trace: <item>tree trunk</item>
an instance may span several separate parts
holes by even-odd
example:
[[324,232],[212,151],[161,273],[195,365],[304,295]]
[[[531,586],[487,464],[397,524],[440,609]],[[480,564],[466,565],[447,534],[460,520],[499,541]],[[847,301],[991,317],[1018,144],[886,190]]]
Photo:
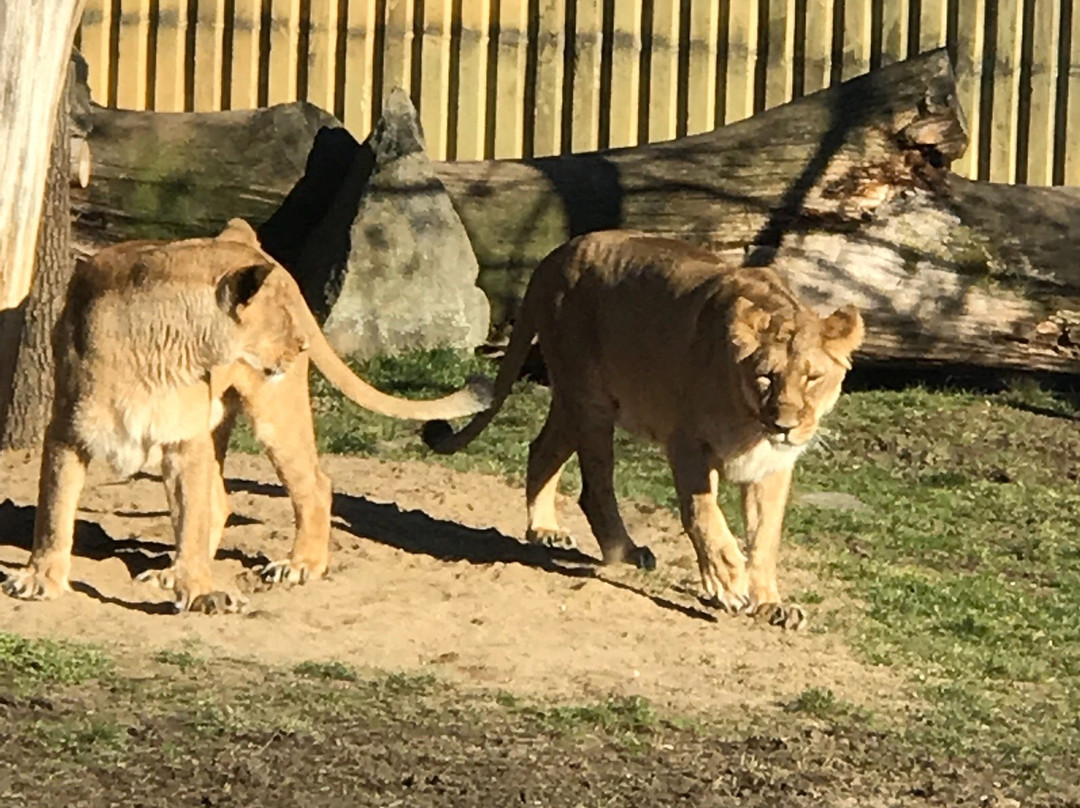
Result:
[[[0,243],[0,311],[15,308],[26,293],[33,270],[34,255],[57,106],[65,83],[66,65],[70,57],[74,34],[85,0],[4,0],[0,5],[0,144]],[[11,346],[12,334],[0,331],[0,345]]]
[[0,394],[0,449],[33,447],[39,443],[47,425],[53,394],[53,354],[51,340],[52,330],[63,308],[66,289],[74,266],[71,244],[71,208],[69,188],[71,181],[71,140],[68,136],[71,80],[75,69],[69,65],[67,90],[62,95],[56,113],[43,210],[37,242],[34,274],[29,295],[21,307],[23,323],[10,384],[0,384],[0,391],[10,391],[5,395]]

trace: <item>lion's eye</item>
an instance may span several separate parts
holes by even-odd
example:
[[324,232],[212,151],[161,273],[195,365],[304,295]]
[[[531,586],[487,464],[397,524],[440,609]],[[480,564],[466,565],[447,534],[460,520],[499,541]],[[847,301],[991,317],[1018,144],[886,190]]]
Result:
[[807,377],[807,384],[812,385],[818,382],[823,378],[824,374],[820,373],[810,373]]
[[771,386],[772,382],[771,377],[767,375],[760,375],[756,377],[756,384],[760,392],[767,392]]

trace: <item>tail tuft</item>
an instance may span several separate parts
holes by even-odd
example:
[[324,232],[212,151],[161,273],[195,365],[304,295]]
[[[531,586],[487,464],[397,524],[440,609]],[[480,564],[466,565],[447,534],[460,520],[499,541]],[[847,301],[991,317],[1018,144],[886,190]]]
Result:
[[426,446],[437,454],[451,454],[452,450],[448,451],[444,447],[447,441],[453,437],[455,433],[451,425],[446,420],[431,420],[424,423],[421,433],[422,439]]

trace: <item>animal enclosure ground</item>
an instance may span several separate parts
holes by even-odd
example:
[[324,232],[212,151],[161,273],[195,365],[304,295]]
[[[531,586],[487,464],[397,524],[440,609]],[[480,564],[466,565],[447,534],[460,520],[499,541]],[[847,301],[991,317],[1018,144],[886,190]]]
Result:
[[[669,474],[653,449],[620,437],[619,487],[631,533],[654,548],[661,566],[655,574],[596,566],[598,551],[572,498],[578,479],[570,468],[562,509],[583,553],[552,553],[518,543],[525,521],[520,475],[548,393],[524,383],[506,411],[468,452],[431,463],[412,426],[360,413],[316,385],[321,446],[355,453],[324,458],[335,487],[334,558],[330,580],[259,592],[250,569],[289,550],[292,512],[265,458],[236,453],[226,467],[234,513],[215,571],[220,580],[248,590],[252,609],[241,617],[169,616],[165,595],[131,580],[137,572],[167,562],[170,534],[161,484],[148,475],[123,483],[96,467],[81,504],[72,593],[51,604],[0,600],[0,797],[12,804],[332,804],[344,794],[366,793],[372,804],[664,804],[683,796],[693,804],[897,804],[1076,805],[1080,720],[1080,431],[1069,399],[1024,386],[991,395],[918,389],[853,393],[843,398],[823,444],[803,459],[788,523],[780,586],[812,615],[808,631],[792,634],[709,611],[697,599],[697,566],[672,514]],[[0,572],[25,561],[32,521],[38,458],[9,452],[0,461]],[[370,364],[361,370],[385,389],[428,395],[450,388],[474,365],[441,355]],[[100,647],[56,646],[21,637],[72,640]]]

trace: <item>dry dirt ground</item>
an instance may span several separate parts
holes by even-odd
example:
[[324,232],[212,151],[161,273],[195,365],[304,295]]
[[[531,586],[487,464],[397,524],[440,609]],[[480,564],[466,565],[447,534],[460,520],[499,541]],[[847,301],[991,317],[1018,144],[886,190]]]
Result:
[[[842,700],[902,719],[910,690],[897,673],[856,660],[837,633],[821,630],[824,612],[847,606],[832,582],[813,577],[810,560],[790,548],[781,572],[786,592],[817,592],[809,630],[793,633],[707,610],[696,600],[697,576],[689,544],[668,512],[629,504],[623,507],[632,533],[652,546],[661,566],[655,573],[599,567],[595,544],[575,503],[563,500],[565,523],[579,538],[583,553],[551,552],[519,543],[524,523],[523,492],[493,477],[459,473],[434,465],[332,456],[323,459],[335,486],[332,572],[327,580],[260,591],[250,585],[254,568],[287,554],[292,536],[292,509],[265,458],[234,454],[226,468],[234,513],[214,569],[221,585],[249,592],[250,608],[243,616],[172,615],[165,594],[132,580],[141,570],[167,565],[171,544],[163,487],[152,475],[124,482],[93,466],[79,511],[72,592],[52,603],[23,603],[0,597],[0,631],[97,643],[116,661],[128,685],[102,681],[28,697],[0,692],[0,803],[16,806],[312,806],[679,805],[726,806],[1019,806],[993,765],[939,757],[866,727],[791,720],[782,707],[810,688],[826,689]],[[307,716],[304,731],[228,726],[228,705],[252,698],[269,714],[303,696],[285,668],[320,660],[346,663],[362,673],[398,672],[443,684],[414,696],[347,684],[352,701],[335,701],[332,684],[318,684],[320,704],[339,706]],[[695,716],[704,732],[662,719],[630,747],[608,728],[567,736],[552,728],[553,712],[515,712],[507,698],[539,704],[596,704],[639,695],[674,716]],[[38,457],[9,451],[0,460],[0,576],[24,563],[30,543]],[[208,724],[198,714],[206,705],[144,709],[153,688],[179,693],[220,690],[226,712]],[[182,649],[202,658],[220,658],[209,684],[198,667],[163,675],[159,652]],[[1046,795],[1024,805],[1075,805]],[[78,750],[103,746],[106,752],[79,759]],[[118,731],[123,752],[108,755]]]
[[[362,670],[429,671],[463,686],[579,702],[611,695],[638,695],[675,710],[774,709],[809,687],[829,688],[838,698],[858,704],[894,702],[903,687],[888,670],[861,665],[836,635],[811,630],[792,633],[709,610],[696,599],[697,575],[691,545],[665,510],[623,506],[632,534],[652,546],[661,566],[656,574],[598,566],[598,549],[575,502],[563,500],[562,512],[584,553],[551,552],[518,542],[524,526],[523,492],[495,478],[416,462],[396,463],[342,456],[324,457],[324,467],[334,481],[333,560],[329,578],[302,586],[250,592],[251,568],[286,555],[292,539],[293,510],[264,457],[232,455],[226,468],[233,513],[214,571],[223,587],[250,591],[247,615],[169,615],[166,594],[131,579],[146,568],[166,565],[172,542],[163,486],[149,474],[127,482],[115,479],[106,467],[93,466],[80,505],[71,593],[51,603],[26,603],[0,598],[0,627],[28,636],[65,637],[102,644],[128,659],[192,643],[208,654],[287,665],[310,660],[337,660]],[[0,572],[24,564],[30,543],[38,464],[36,455],[8,452],[0,459]],[[789,593],[810,590],[826,595],[824,602],[810,607],[812,617],[834,606],[829,582],[816,580],[789,556],[780,581]]]

